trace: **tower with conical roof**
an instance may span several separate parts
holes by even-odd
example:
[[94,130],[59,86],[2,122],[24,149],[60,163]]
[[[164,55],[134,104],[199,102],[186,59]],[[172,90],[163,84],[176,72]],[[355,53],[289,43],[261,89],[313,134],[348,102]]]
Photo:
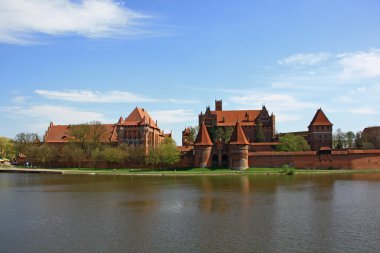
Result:
[[243,170],[248,168],[248,149],[249,143],[241,126],[239,121],[237,121],[232,134],[228,143],[230,163],[229,161],[229,167],[232,169],[239,170]]
[[204,122],[202,122],[197,136],[194,145],[194,166],[200,168],[211,167],[211,154],[213,143],[211,140]]
[[308,142],[312,150],[317,151],[319,151],[322,147],[325,149],[327,148],[332,149],[332,137],[333,125],[329,120],[321,108],[317,110],[317,111],[311,122],[308,127]]

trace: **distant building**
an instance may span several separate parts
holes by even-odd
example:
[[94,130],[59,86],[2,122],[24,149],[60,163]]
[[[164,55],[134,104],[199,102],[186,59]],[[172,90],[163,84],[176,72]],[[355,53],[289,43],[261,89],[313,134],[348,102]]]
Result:
[[287,134],[291,134],[297,136],[303,137],[307,141],[309,145],[311,150],[316,151],[321,151],[321,147],[323,151],[332,150],[332,139],[333,125],[322,110],[323,109],[318,109],[308,127],[308,131],[289,132],[285,133],[280,133],[279,136],[282,136]]
[[[199,119],[199,131],[194,144],[194,167],[228,167],[234,169],[244,169],[248,168],[248,151],[272,151],[277,144],[275,133],[275,115],[269,113],[264,105],[261,110],[223,110],[222,100],[215,100],[215,110],[211,110],[209,106],[206,109],[205,113],[200,112]],[[190,133],[190,129],[186,128],[182,133],[183,146],[192,145],[187,141],[187,137]]]
[[[125,144],[137,147],[145,147],[146,153],[149,147],[156,147],[166,136],[171,138],[171,134],[166,134],[157,126],[157,122],[153,120],[147,112],[142,108],[136,107],[129,115],[127,118],[120,117],[119,121],[114,124],[101,124],[106,128],[106,132],[103,136],[101,142],[107,144],[115,146]],[[73,141],[73,137],[70,134],[70,129],[73,125],[55,125],[51,122],[44,136],[44,142],[50,144],[61,144]]]
[[362,133],[362,137],[363,145],[365,149],[380,149],[380,126],[375,126],[373,127],[368,127],[364,129]]
[[318,109],[314,117],[308,127],[308,142],[312,150],[318,151],[322,148],[324,150],[332,149],[332,133],[333,129],[332,127],[333,125],[329,120],[322,110],[323,109]]
[[[248,162],[249,152],[268,151],[274,151],[276,146],[279,145],[278,136],[275,131],[275,114],[269,114],[265,106],[260,110],[223,110],[222,104],[222,100],[215,100],[215,110],[211,110],[207,105],[205,113],[199,113],[199,131],[194,143],[187,142],[190,132],[190,128],[185,128],[182,134],[182,143],[184,148],[181,149],[189,162],[189,146],[193,145],[194,163],[194,167],[226,167],[234,169],[243,169],[248,168]],[[331,152],[332,146],[332,124],[321,109],[318,109],[308,127],[308,131],[287,133],[301,136],[308,142],[312,150],[323,153],[327,153]]]

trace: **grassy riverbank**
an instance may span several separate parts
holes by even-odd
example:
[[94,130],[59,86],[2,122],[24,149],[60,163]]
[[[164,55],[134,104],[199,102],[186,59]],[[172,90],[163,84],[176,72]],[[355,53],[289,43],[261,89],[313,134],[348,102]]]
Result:
[[[52,169],[36,168],[32,168],[0,166],[0,171],[6,172],[45,173],[74,174],[85,174],[124,175],[182,175],[184,176],[189,175],[240,175],[263,174],[284,174],[284,168],[252,168],[242,171],[238,171],[227,169],[217,169],[195,168],[183,170],[175,170],[159,169],[155,170],[137,169],[105,169],[83,168],[58,168]],[[326,170],[318,169],[296,169],[294,174],[337,174],[370,173],[380,173],[380,169],[376,170],[373,169],[369,170],[332,170],[324,169]]]

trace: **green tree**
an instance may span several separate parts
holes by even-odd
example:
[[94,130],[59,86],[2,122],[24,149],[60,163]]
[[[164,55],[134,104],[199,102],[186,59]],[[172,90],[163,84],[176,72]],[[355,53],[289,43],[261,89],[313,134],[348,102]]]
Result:
[[179,158],[180,154],[178,150],[176,144],[174,140],[170,138],[165,138],[160,146],[161,146],[163,158],[162,159],[162,163],[166,165],[172,165],[178,162],[179,162]]
[[355,134],[355,138],[354,143],[355,143],[355,147],[360,149],[363,148],[362,132],[360,131]]
[[60,156],[61,161],[65,161],[67,165],[67,167],[70,167],[70,165],[74,167],[76,166],[81,167],[81,162],[85,157],[82,149],[78,144],[74,143],[68,143],[61,149]]
[[31,156],[35,162],[45,167],[47,163],[51,162],[55,156],[55,151],[50,145],[46,144],[41,144],[43,145],[34,145],[32,151],[33,149],[33,153]]
[[81,149],[83,154],[86,155],[88,154],[88,150],[89,150],[88,146],[88,141],[89,125],[87,124],[80,124],[78,125],[73,125],[69,126],[69,134],[72,139],[70,139],[70,142],[73,142],[78,144]]
[[107,162],[116,163],[120,163],[124,162],[125,158],[127,157],[127,153],[125,150],[118,148],[111,147],[107,147],[102,151],[103,157]]
[[279,139],[280,145],[277,146],[277,150],[280,151],[306,151],[310,150],[310,147],[307,142],[302,136],[298,136],[291,134],[286,134],[284,135],[279,137]]
[[354,146],[355,134],[351,131],[349,131],[345,133],[345,137],[346,143],[348,148],[352,148]]
[[190,132],[187,138],[188,143],[194,143],[198,132],[198,128],[196,125],[195,127],[191,126],[190,128],[189,126]]
[[346,145],[346,140],[345,135],[339,127],[333,135],[333,147],[335,147],[337,149],[343,149]]
[[146,158],[146,163],[154,166],[161,165],[171,165],[179,161],[179,156],[180,154],[177,148],[176,144],[174,140],[170,138],[165,138],[162,143],[161,143],[155,147],[150,147],[149,150],[148,155]]
[[213,141],[217,141],[221,140],[225,142],[228,142],[232,134],[234,128],[232,127],[220,127],[214,126],[216,127],[210,128],[209,133],[210,136]]
[[4,158],[13,159],[15,158],[15,152],[14,143],[11,139],[4,137],[0,137],[0,158]]

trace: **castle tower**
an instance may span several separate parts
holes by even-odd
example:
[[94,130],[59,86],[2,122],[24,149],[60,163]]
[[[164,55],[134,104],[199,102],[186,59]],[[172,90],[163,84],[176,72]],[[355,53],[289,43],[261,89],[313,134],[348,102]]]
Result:
[[239,122],[238,120],[237,122],[234,129],[228,144],[229,146],[229,165],[230,169],[241,170],[247,169],[248,167],[248,147],[249,143]]
[[328,148],[332,149],[332,131],[333,131],[332,127],[333,125],[329,120],[322,110],[323,109],[318,109],[308,128],[309,129],[308,138],[308,142],[311,148],[311,150],[318,151],[322,148],[320,147]]
[[194,145],[194,155],[195,159],[194,164],[195,167],[203,168],[212,166],[211,156],[211,152],[213,144],[211,140],[204,122],[202,122],[197,136]]
[[222,111],[222,100],[215,100],[215,111]]

